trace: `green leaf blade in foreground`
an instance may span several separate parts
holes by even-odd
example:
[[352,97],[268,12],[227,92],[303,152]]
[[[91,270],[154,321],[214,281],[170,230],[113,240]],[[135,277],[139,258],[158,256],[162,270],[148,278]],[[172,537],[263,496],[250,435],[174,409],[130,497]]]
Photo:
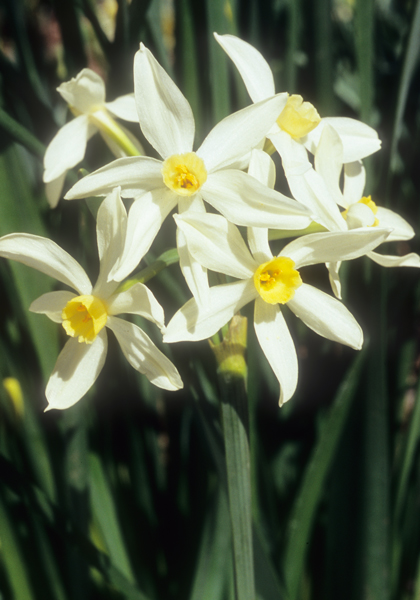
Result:
[[308,465],[290,518],[284,556],[283,567],[286,586],[291,600],[297,600],[299,596],[299,590],[303,575],[308,543],[318,508],[325,490],[325,483],[335,456],[336,450],[351,407],[352,402],[359,380],[363,364],[366,358],[366,349],[364,349],[354,361],[339,389],[329,414],[322,428],[319,440]]

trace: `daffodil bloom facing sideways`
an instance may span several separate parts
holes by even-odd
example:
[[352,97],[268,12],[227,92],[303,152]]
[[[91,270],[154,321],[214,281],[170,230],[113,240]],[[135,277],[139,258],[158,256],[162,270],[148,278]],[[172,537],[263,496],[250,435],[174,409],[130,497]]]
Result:
[[[322,133],[318,147],[315,153],[315,176],[321,176],[328,193],[318,197],[319,202],[317,207],[313,201],[307,204],[314,214],[325,215],[326,205],[322,202],[328,200],[328,210],[331,217],[328,223],[320,219],[330,231],[342,230],[343,226],[347,229],[355,229],[365,227],[393,229],[386,242],[410,240],[416,233],[406,220],[392,210],[378,206],[373,198],[365,194],[366,173],[363,164],[359,161],[343,164],[343,152],[342,141],[333,128],[326,126]],[[387,267],[413,267],[420,268],[420,256],[413,252],[403,256],[384,255],[377,252],[370,251],[366,255],[380,265]],[[340,298],[340,283],[338,274],[340,263],[329,264],[330,280],[335,294]],[[306,185],[303,181],[296,178],[292,187],[302,203],[306,203],[307,198],[303,190],[298,189],[300,185]],[[339,184],[342,176],[344,181],[342,190]]]
[[97,238],[100,262],[100,273],[94,288],[82,267],[66,252],[49,239],[27,234],[11,234],[0,238],[0,256],[12,259],[34,268],[75,289],[77,293],[66,291],[58,291],[45,294],[33,302],[30,307],[31,311],[47,315],[52,321],[60,323],[70,337],[60,354],[46,388],[46,395],[50,408],[65,409],[76,403],[92,386],[104,365],[107,352],[107,328],[113,331],[128,362],[137,370],[145,375],[154,385],[169,390],[181,389],[183,385],[177,370],[139,327],[116,316],[121,313],[138,314],[162,327],[164,317],[162,309],[153,295],[143,284],[138,283],[124,292],[117,292],[118,282],[108,281],[108,273],[122,249],[126,226],[126,212],[116,189],[102,203],[97,215]]
[[[344,152],[344,163],[362,159],[380,149],[380,141],[375,130],[363,123],[353,119],[337,117],[321,118],[315,108],[309,102],[305,102],[299,95],[291,95],[288,99],[286,104],[267,136],[281,156],[286,175],[288,170],[297,171],[303,173],[312,167],[308,160],[306,150],[314,153],[324,126],[328,124],[336,130],[342,140]],[[253,102],[259,102],[264,99],[271,97],[275,94],[273,74],[267,62],[258,50],[246,42],[232,35],[219,35],[215,33],[215,38],[234,63],[238,70]]]
[[[115,186],[121,186],[123,197],[136,197],[129,214],[127,241],[121,261],[122,265],[132,264],[133,269],[138,262],[137,242],[139,238],[137,230],[147,220],[150,232],[156,234],[165,218],[177,204],[180,213],[187,211],[205,212],[203,199],[231,221],[240,225],[268,227],[282,229],[303,229],[311,222],[310,211],[298,203],[268,188],[237,168],[232,168],[243,155],[250,152],[266,134],[285,105],[287,96],[279,95],[250,106],[225,118],[214,127],[196,152],[193,151],[195,124],[190,105],[179,89],[145,46],[141,44],[134,61],[135,96],[140,125],[144,135],[163,160],[146,157],[121,158],[80,180],[66,195],[67,199],[82,198],[91,195],[105,195]],[[181,268],[188,284],[194,295],[203,292],[207,275],[190,257],[183,234],[179,231],[177,240]],[[123,278],[118,266],[110,275],[118,280]]]
[[74,78],[60,85],[57,90],[68,104],[75,117],[59,130],[47,148],[44,159],[44,171],[43,180],[46,184],[46,192],[49,203],[52,208],[56,206],[59,200],[67,171],[82,161],[85,154],[87,142],[98,130],[102,137],[116,157],[142,154],[143,150],[140,143],[130,132],[115,122],[114,117],[133,122],[138,122],[138,118],[133,94],[122,96],[111,102],[105,102],[105,85],[103,79],[92,70],[85,68]]
[[280,383],[280,405],[292,397],[296,387],[298,370],[296,351],[280,307],[285,304],[309,327],[322,336],[357,349],[361,348],[363,340],[362,330],[354,318],[341,302],[329,295],[303,282],[299,270],[303,266],[335,260],[350,260],[367,252],[388,237],[389,231],[368,228],[340,233],[320,233],[303,236],[290,243],[275,258],[271,253],[268,242],[267,230],[256,228],[249,229],[249,243],[252,250],[251,254],[237,228],[221,216],[212,214],[203,215],[190,213],[174,216],[186,238],[190,252],[206,268],[237,278],[236,282],[210,287],[208,306],[200,306],[193,297],[175,314],[164,331],[164,342],[195,341],[210,338],[244,306],[255,300],[254,326],[260,345]]

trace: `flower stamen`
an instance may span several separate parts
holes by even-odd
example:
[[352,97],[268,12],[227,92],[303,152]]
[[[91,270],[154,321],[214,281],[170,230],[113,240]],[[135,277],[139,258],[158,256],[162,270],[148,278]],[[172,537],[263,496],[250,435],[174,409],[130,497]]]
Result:
[[97,297],[90,295],[82,295],[74,298],[67,303],[62,312],[63,327],[68,335],[72,337],[78,337],[78,342],[90,344],[94,341],[101,329],[106,325],[108,314],[105,303]]
[[193,152],[177,155],[173,155],[164,161],[162,171],[164,182],[167,187],[176,193],[183,196],[189,196],[195,194],[205,182],[207,178],[207,172],[203,160]]

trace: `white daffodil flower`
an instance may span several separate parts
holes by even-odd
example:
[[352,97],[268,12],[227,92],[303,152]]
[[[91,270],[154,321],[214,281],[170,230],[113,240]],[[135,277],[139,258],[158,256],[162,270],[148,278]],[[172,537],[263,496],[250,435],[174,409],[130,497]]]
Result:
[[[264,186],[244,172],[228,167],[258,144],[271,127],[286,103],[286,95],[278,95],[248,107],[222,120],[209,134],[196,152],[193,151],[195,124],[191,108],[185,97],[146,47],[142,43],[135,57],[134,68],[135,95],[140,124],[143,134],[164,160],[147,157],[124,158],[117,160],[82,179],[67,193],[66,198],[73,199],[106,194],[115,186],[121,186],[123,197],[137,197],[129,213],[127,241],[120,265],[131,264],[134,269],[138,261],[138,229],[147,220],[150,230],[156,234],[165,218],[177,204],[180,213],[187,211],[205,212],[203,199],[231,221],[240,225],[268,227],[282,229],[303,229],[313,220],[307,208]],[[183,233],[179,232],[177,238],[181,269],[193,294],[205,296],[204,289],[207,276],[191,257],[187,249]],[[111,274],[113,278],[122,280],[118,266]]]
[[175,216],[179,227],[185,235],[190,252],[204,267],[238,279],[236,282],[210,287],[208,306],[199,305],[193,297],[175,314],[164,331],[164,342],[195,341],[210,338],[244,306],[255,300],[254,325],[258,340],[280,384],[280,405],[290,399],[296,389],[298,369],[296,351],[279,305],[285,304],[309,327],[322,336],[357,349],[361,348],[363,340],[362,330],[345,306],[333,297],[303,282],[298,269],[304,266],[336,260],[350,260],[368,252],[385,239],[390,231],[374,230],[368,228],[340,233],[320,233],[303,236],[290,243],[275,258],[271,253],[268,242],[267,230],[254,228],[249,231],[252,256],[236,227],[221,216],[212,214],[204,215],[190,213]]
[[[376,131],[367,125],[354,119],[341,117],[321,118],[315,108],[308,102],[303,102],[302,96],[290,95],[282,111],[278,116],[276,123],[267,136],[281,156],[285,172],[290,171],[302,174],[311,169],[305,149],[314,154],[324,127],[327,123],[336,130],[342,140],[344,152],[344,162],[350,162],[361,159],[379,150],[381,144]],[[246,42],[232,35],[219,35],[215,32],[214,37],[234,63],[238,70],[253,102],[258,102],[273,96],[275,92],[273,73],[267,62],[258,50]]]
[[46,184],[46,195],[51,208],[55,207],[59,200],[67,171],[82,161],[84,157],[88,140],[98,131],[116,157],[143,153],[142,146],[130,132],[114,121],[113,116],[127,121],[138,122],[138,118],[133,94],[122,96],[111,102],[105,102],[105,85],[103,79],[92,70],[85,68],[74,78],[67,82],[61,84],[57,89],[76,117],[63,126],[57,133],[47,148],[44,159],[44,169],[43,180]]
[[163,328],[164,320],[163,310],[151,292],[140,282],[126,291],[117,292],[118,282],[108,281],[108,273],[118,257],[124,244],[127,214],[116,189],[102,203],[97,215],[97,239],[100,262],[100,274],[94,287],[84,270],[70,255],[51,240],[30,234],[11,234],[0,238],[0,256],[14,260],[36,269],[58,280],[76,290],[77,294],[70,291],[58,291],[45,294],[33,302],[29,308],[33,312],[44,314],[53,321],[61,324],[70,337],[60,354],[46,388],[46,396],[49,404],[48,408],[65,409],[75,404],[93,385],[104,365],[107,352],[107,337],[105,326],[113,331],[126,358],[133,367],[148,378],[155,385],[166,390],[176,390],[183,387],[178,371],[139,327],[116,316],[121,313],[138,314]]
[[[315,153],[315,170],[322,178],[328,191],[322,198],[318,196],[319,204],[312,203],[307,205],[316,214],[325,215],[326,210],[330,212],[331,218],[329,223],[323,222],[330,231],[343,230],[343,223],[346,228],[351,230],[362,227],[378,227],[393,230],[386,242],[410,240],[416,233],[406,220],[392,210],[383,207],[377,206],[370,196],[365,196],[364,191],[366,179],[365,169],[360,161],[343,164],[343,150],[342,141],[333,128],[326,126],[322,133],[318,147]],[[403,256],[384,255],[371,251],[366,255],[380,265],[387,267],[413,267],[420,268],[420,256],[413,252]],[[329,264],[330,279],[335,295],[340,298],[340,282],[338,274],[340,263]],[[342,192],[340,185],[340,179],[344,171],[344,184]],[[306,198],[302,194],[298,195],[302,203],[306,203]],[[336,203],[336,207],[332,207],[331,200]],[[323,202],[328,198],[328,206]],[[344,210],[340,212],[339,206]]]

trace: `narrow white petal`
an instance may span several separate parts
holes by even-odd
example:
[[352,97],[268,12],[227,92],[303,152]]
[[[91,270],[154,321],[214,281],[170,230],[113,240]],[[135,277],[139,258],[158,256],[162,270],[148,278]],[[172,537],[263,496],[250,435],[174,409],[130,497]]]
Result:
[[224,325],[245,305],[256,298],[258,294],[256,290],[252,279],[249,279],[213,287],[209,289],[209,301],[206,307],[197,304],[196,300],[193,298],[177,311],[164,330],[164,341],[170,343],[182,341],[197,341],[209,338],[213,335]]
[[387,241],[392,241],[407,240],[413,238],[415,234],[414,230],[406,220],[397,213],[389,209],[382,207],[378,207],[375,217],[379,220],[379,226],[381,227],[393,229]]
[[275,229],[302,229],[308,226],[312,221],[312,216],[308,209],[301,204],[261,184],[255,179],[249,175],[240,171],[232,170],[222,170],[210,175],[201,190],[203,198],[230,221],[238,225],[264,227]]
[[420,268],[420,258],[418,254],[414,253],[410,253],[406,255],[402,256],[383,255],[375,252],[371,252],[367,254],[373,261],[382,266],[387,267],[411,267]]
[[272,189],[274,188],[276,179],[276,168],[273,160],[267,153],[260,149],[252,150],[249,163],[248,174],[255,178],[261,183]]
[[181,215],[175,215],[175,219],[179,228],[185,235],[188,247],[191,253],[202,265],[208,269],[241,279],[251,278],[258,265],[251,255],[238,229],[221,216],[209,213],[203,214],[185,213]]
[[100,262],[100,270],[108,273],[110,269],[115,263],[121,254],[126,234],[127,224],[127,216],[125,207],[121,199],[120,191],[117,187],[104,199],[99,208],[97,215],[97,222],[96,227],[98,251]]
[[272,259],[272,253],[269,245],[268,238],[268,228],[247,227],[247,237],[249,246],[253,256],[255,260],[259,265]]
[[124,313],[131,314],[137,314],[155,323],[162,328],[164,324],[164,314],[163,309],[156,299],[152,292],[142,283],[137,283],[132,287],[125,291],[116,294],[107,300],[108,315],[116,315]]
[[143,195],[135,200],[130,209],[128,215],[126,239],[123,251],[119,260],[109,274],[109,279],[113,279],[117,281],[121,281],[129,275],[137,266],[149,249],[167,216],[176,205],[177,201],[176,195],[168,189],[162,188]]
[[280,406],[292,397],[297,386],[298,374],[298,363],[295,346],[282,313],[278,305],[271,305],[265,302],[260,297],[255,301],[254,324],[256,334],[262,349],[280,384],[280,393],[279,404]]
[[90,294],[92,289],[91,282],[83,269],[78,262],[59,246],[49,239],[29,234],[24,234],[14,233],[0,238],[0,256],[17,261],[46,274],[77,290],[81,294]]
[[229,164],[234,160],[241,157],[251,151],[267,134],[287,102],[287,94],[279,94],[268,99],[247,107],[230,115],[218,123],[211,131],[205,139],[197,153],[204,161],[209,173]]
[[104,196],[111,192],[115,187],[121,186],[121,193],[122,197],[134,197],[151,190],[158,188],[165,188],[161,172],[162,166],[161,161],[148,157],[126,157],[114,161],[78,181],[65,195],[65,199],[70,200],[88,197],[93,195],[98,196]]
[[330,126],[326,125],[323,129],[317,149],[315,153],[315,167],[316,171],[322,178],[325,183],[332,198],[337,204],[342,205],[342,193],[340,187],[340,180],[343,164],[343,146],[340,138],[336,131]]
[[272,72],[267,62],[258,50],[246,42],[233,35],[219,35],[214,32],[214,37],[235,64],[242,78],[250,96],[254,103],[274,95],[275,91],[274,81]]
[[330,192],[321,176],[311,168],[303,175],[291,175],[286,173],[289,186],[293,196],[301,203],[308,207],[314,215],[314,219],[329,230],[336,231],[344,231],[348,228],[333,197]]
[[51,181],[45,184],[45,191],[47,199],[49,205],[52,209],[56,207],[60,199],[62,192],[63,187],[67,172],[67,169],[62,175]]
[[190,251],[187,241],[183,232],[179,227],[176,233],[177,247],[179,258],[179,263],[182,273],[189,288],[193,295],[201,305],[206,305],[208,301],[209,284],[208,281],[207,269],[200,263]]
[[146,138],[162,157],[166,158],[173,154],[191,152],[193,145],[195,130],[194,120],[191,108],[188,102],[176,85],[150,52],[144,45],[140,43],[140,50],[136,53],[134,61],[134,86],[137,110],[142,131]]
[[331,117],[327,118],[323,118],[318,126],[305,137],[305,145],[310,152],[315,153],[324,125],[331,125],[337,132],[343,144],[343,162],[346,163],[356,161],[372,154],[380,149],[381,143],[375,130],[366,124],[354,119],[343,117]]
[[57,90],[68,104],[82,113],[87,113],[98,108],[98,106],[102,106],[105,102],[105,87],[103,79],[95,72],[90,69],[85,68],[74,78],[67,82],[62,83]]
[[363,333],[359,325],[353,316],[341,302],[325,293],[307,284],[302,284],[296,291],[293,299],[288,302],[288,307],[310,328],[320,335],[328,339],[342,343],[356,349],[361,349],[363,342]]
[[337,299],[342,300],[341,289],[341,283],[339,275],[339,271],[341,264],[341,260],[336,262],[327,262],[326,264],[329,274],[329,280],[334,294]]
[[278,152],[282,160],[283,167],[287,176],[302,175],[307,171],[313,168],[308,159],[307,151],[301,142],[292,138],[288,133],[282,130],[276,124],[268,137]]
[[136,103],[135,99],[134,94],[129,94],[118,97],[114,101],[105,103],[106,108],[115,116],[121,119],[132,122],[138,122],[139,120],[136,107]]
[[159,387],[168,390],[174,391],[183,388],[183,383],[176,368],[170,360],[160,351],[149,337],[137,326],[127,321],[114,317],[108,317],[107,326],[114,332],[123,353],[130,365],[148,378],[150,382]]
[[97,129],[89,125],[88,117],[84,115],[80,115],[60,128],[55,136],[47,148],[44,158],[44,168],[43,181],[47,183],[59,178],[64,173],[79,163],[84,158],[87,142],[89,138]]
[[104,328],[98,335],[92,344],[79,343],[76,337],[69,339],[60,354],[46,388],[46,395],[49,405],[47,409],[66,409],[78,402],[86,393],[95,382],[103,367],[107,352],[107,336]]
[[348,163],[344,165],[344,181],[343,200],[340,204],[345,208],[347,208],[351,205],[360,200],[363,196],[366,180],[366,174],[365,169],[361,161],[353,161],[355,162]]
[[376,228],[362,228],[344,232],[331,232],[310,234],[296,239],[283,248],[279,256],[289,256],[295,263],[297,268],[313,264],[350,260],[364,255],[375,248],[388,237],[390,230],[386,230],[374,227]]
[[58,323],[62,323],[62,312],[67,303],[71,300],[76,297],[76,294],[68,291],[54,291],[43,295],[34,301],[32,303],[29,308],[30,311],[39,314],[44,314],[54,322]]

